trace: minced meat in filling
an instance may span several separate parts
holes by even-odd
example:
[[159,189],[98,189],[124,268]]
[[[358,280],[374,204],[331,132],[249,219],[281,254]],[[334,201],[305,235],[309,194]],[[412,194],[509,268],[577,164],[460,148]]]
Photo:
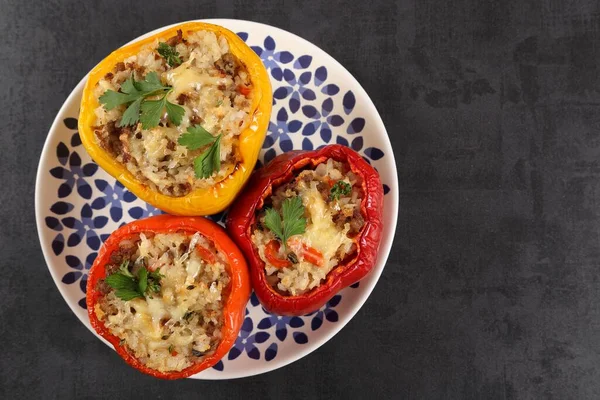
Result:
[[[97,289],[104,295],[97,304],[94,311],[99,320],[103,322],[110,332],[121,340],[121,344],[141,362],[148,367],[162,372],[180,371],[198,362],[206,355],[213,353],[220,341],[223,322],[223,292],[230,280],[226,268],[227,262],[211,243],[199,234],[179,233],[158,234],[146,233],[120,243],[120,248],[111,255],[110,262],[106,267],[106,278],[98,282]],[[127,289],[124,285],[128,283],[127,279],[133,280],[133,286]],[[141,292],[140,283],[143,279],[146,290]]]
[[[231,53],[226,38],[209,31],[190,32],[185,39],[179,30],[178,35],[165,42],[178,53],[178,60],[170,62],[160,54],[158,41],[146,46],[138,53],[115,65],[113,71],[108,73],[97,84],[94,94],[98,99],[109,90],[118,92],[126,81],[132,77],[136,81],[142,81],[152,72],[157,74],[162,84],[172,88],[165,98],[170,102],[183,107],[184,113],[180,123],[176,126],[165,112],[156,127],[144,129],[141,122],[128,126],[120,123],[128,105],[120,105],[109,110],[101,103],[96,110],[95,136],[99,144],[144,184],[163,194],[176,197],[183,196],[195,189],[212,186],[230,175],[239,161],[239,135],[250,124],[251,91],[252,83],[242,62]],[[178,143],[179,138],[191,127],[199,125],[213,136],[221,135],[219,154],[220,168],[214,170],[210,176],[198,176],[194,168],[194,160],[208,149],[209,144],[193,150]],[[161,99],[157,96],[149,96],[150,100]]]
[[[330,159],[313,169],[302,170],[294,180],[276,189],[269,201],[271,208],[281,213],[283,203],[288,199],[300,198],[306,222],[304,232],[287,238],[286,247],[281,244],[281,239],[270,229],[266,214],[267,207],[258,212],[252,238],[260,257],[265,263],[265,269],[269,283],[281,293],[291,295],[300,295],[318,286],[326,277],[328,273],[343,261],[349,260],[356,252],[356,245],[354,239],[363,227],[364,221],[361,211],[361,200],[363,195],[360,177],[351,172],[346,164]],[[283,214],[283,224],[287,223]]]

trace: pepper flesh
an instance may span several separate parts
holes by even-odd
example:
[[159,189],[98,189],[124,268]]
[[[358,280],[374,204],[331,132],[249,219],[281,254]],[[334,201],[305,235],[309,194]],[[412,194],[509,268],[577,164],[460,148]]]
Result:
[[[90,270],[87,286],[86,304],[91,324],[97,333],[113,345],[118,354],[131,366],[146,374],[163,379],[178,379],[188,377],[212,366],[228,353],[239,333],[245,313],[245,307],[250,295],[250,281],[247,265],[242,254],[223,229],[213,222],[202,217],[181,217],[166,215],[159,215],[127,224],[113,232],[100,250]],[[225,290],[225,299],[223,307],[224,322],[221,329],[222,337],[213,354],[207,355],[198,363],[180,371],[168,372],[162,372],[147,367],[131,354],[127,350],[118,337],[112,334],[102,321],[98,319],[94,310],[96,305],[103,294],[97,290],[98,281],[106,277],[105,265],[109,263],[112,253],[119,248],[119,243],[123,240],[146,232],[159,233],[176,232],[183,231],[192,234],[197,232],[213,242],[218,251],[224,255],[228,262],[227,270],[231,281]]]
[[[119,181],[139,198],[162,210],[174,215],[208,215],[220,212],[229,206],[252,172],[267,131],[272,105],[272,96],[270,80],[265,68],[260,59],[236,34],[220,26],[198,22],[189,22],[172,27],[132,44],[123,47],[113,52],[96,66],[90,73],[84,89],[81,103],[78,127],[82,143],[89,154],[96,163]],[[100,105],[93,92],[96,85],[107,73],[111,72],[116,64],[137,53],[145,46],[157,40],[164,41],[176,35],[177,30],[182,30],[185,38],[189,31],[207,30],[223,36],[227,39],[231,53],[245,66],[252,84],[251,88],[245,88],[246,94],[251,94],[251,104],[250,109],[251,121],[248,127],[239,136],[238,152],[240,160],[233,172],[227,177],[211,187],[195,189],[185,196],[175,197],[164,195],[138,180],[127,168],[99,145],[94,136],[94,129],[96,118],[95,109]]]
[[[249,263],[253,287],[264,308],[273,313],[285,315],[303,315],[317,310],[342,289],[362,279],[373,267],[376,261],[383,225],[383,187],[377,172],[359,154],[347,147],[339,145],[330,145],[314,151],[292,151],[277,156],[267,165],[254,173],[245,189],[230,209],[227,221],[227,230],[243,252]],[[330,158],[348,164],[352,172],[362,178],[363,197],[361,203],[361,214],[366,222],[354,239],[357,246],[356,254],[351,259],[341,263],[328,273],[327,278],[317,287],[301,295],[294,296],[282,294],[268,283],[264,263],[261,259],[251,239],[256,220],[256,212],[263,208],[266,199],[272,195],[277,187],[292,180],[297,172],[304,168],[313,168]]]

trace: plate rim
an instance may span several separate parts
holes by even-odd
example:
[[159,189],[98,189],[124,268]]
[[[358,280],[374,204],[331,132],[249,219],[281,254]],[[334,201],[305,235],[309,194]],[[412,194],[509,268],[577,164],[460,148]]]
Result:
[[[316,337],[311,346],[301,348],[291,356],[278,363],[266,362],[258,364],[246,373],[227,377],[227,371],[220,371],[218,375],[207,377],[202,376],[208,369],[188,378],[204,380],[219,380],[244,378],[266,373],[286,366],[300,359],[317,350],[340,332],[355,316],[364,305],[377,285],[386,266],[390,255],[396,233],[399,215],[399,187],[397,166],[392,145],[385,125],[373,101],[356,77],[336,59],[318,46],[296,34],[277,27],[259,22],[240,19],[218,18],[209,18],[177,22],[154,29],[137,37],[119,47],[121,47],[140,40],[148,36],[177,25],[189,22],[207,22],[219,25],[241,23],[260,26],[264,29],[269,29],[284,35],[290,35],[328,61],[328,65],[334,64],[352,78],[357,86],[358,92],[358,97],[369,99],[363,106],[367,108],[369,114],[374,117],[370,119],[376,126],[376,130],[384,133],[382,140],[390,151],[385,155],[394,167],[390,187],[396,190],[390,190],[389,195],[390,201],[386,202],[386,207],[392,207],[393,219],[393,233],[387,241],[383,237],[378,252],[378,259],[376,264],[383,263],[381,267],[373,269],[365,278],[374,280],[371,286],[366,288],[351,305],[351,311],[342,316],[328,334]],[[61,279],[50,265],[49,261],[52,257],[43,233],[45,226],[41,221],[45,219],[42,210],[44,206],[40,192],[43,185],[42,181],[44,172],[42,166],[49,156],[51,133],[56,130],[62,121],[61,116],[65,113],[65,109],[81,91],[89,75],[88,71],[76,85],[61,105],[47,133],[40,156],[35,179],[34,202],[38,238],[45,262],[56,287],[76,318],[90,331],[110,348],[115,351],[111,344],[96,333],[90,324],[79,317],[76,303],[71,304],[65,291],[60,285]]]

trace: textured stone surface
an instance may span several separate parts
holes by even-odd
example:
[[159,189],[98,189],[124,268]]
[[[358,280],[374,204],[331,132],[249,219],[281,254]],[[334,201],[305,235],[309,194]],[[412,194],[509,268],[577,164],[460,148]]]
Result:
[[[2,128],[0,239],[2,274],[0,281],[0,336],[4,342],[0,366],[0,398],[199,398],[248,396],[252,398],[371,398],[592,399],[600,397],[600,272],[600,8],[595,0],[480,1],[476,0],[339,1],[301,2],[238,1],[93,1],[32,1],[0,0],[0,87],[4,93],[0,113]],[[396,153],[400,182],[400,215],[394,248],[379,284],[361,311],[337,336],[311,355],[270,374],[227,382],[182,381],[175,384],[153,380],[130,369],[89,332],[68,309],[48,274],[37,240],[34,217],[34,175],[46,132],[63,101],[82,76],[113,48],[149,30],[177,21],[207,17],[231,17],[264,22],[294,32],[323,48],[347,67],[370,93],[388,129]]]

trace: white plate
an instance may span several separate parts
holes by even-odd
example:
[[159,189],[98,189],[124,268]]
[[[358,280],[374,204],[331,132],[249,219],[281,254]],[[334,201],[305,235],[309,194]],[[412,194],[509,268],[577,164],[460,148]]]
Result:
[[[274,104],[270,127],[260,158],[264,162],[285,151],[292,149],[311,149],[325,144],[340,143],[354,148],[378,169],[385,189],[384,214],[385,225],[377,264],[371,273],[357,285],[343,290],[319,311],[303,317],[281,317],[266,313],[253,295],[247,309],[247,315],[237,342],[228,354],[214,367],[192,377],[200,379],[229,379],[259,374],[284,366],[312,352],[336,334],[358,311],[373,289],[385,265],[394,237],[398,213],[398,186],[395,160],[385,128],[372,102],[364,90],[346,69],[326,53],[300,37],[274,27],[247,21],[218,19],[209,21],[238,33],[261,57],[269,72],[274,92]],[[102,242],[111,232],[124,223],[161,212],[137,198],[93,162],[82,146],[77,131],[77,116],[85,77],[76,87],[62,106],[48,134],[39,164],[36,185],[36,215],[39,238],[49,270],[60,292],[77,317],[92,331],[85,308],[85,289],[88,271]],[[211,217],[222,223],[224,214]]]

